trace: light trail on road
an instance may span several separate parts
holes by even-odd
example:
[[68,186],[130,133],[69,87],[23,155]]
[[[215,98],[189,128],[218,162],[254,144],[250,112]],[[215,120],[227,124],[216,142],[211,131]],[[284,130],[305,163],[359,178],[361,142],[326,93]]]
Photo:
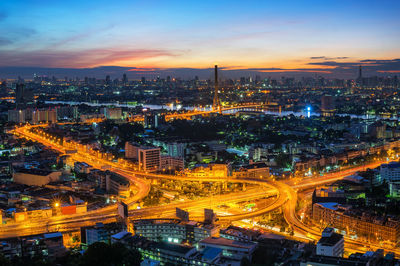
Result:
[[[252,198],[276,195],[276,199],[269,205],[262,209],[252,212],[231,215],[221,216],[221,221],[227,222],[255,217],[282,207],[285,219],[294,229],[304,234],[311,239],[316,240],[320,238],[321,232],[307,226],[300,221],[296,215],[297,195],[297,190],[305,190],[336,181],[360,171],[370,168],[375,168],[383,163],[387,163],[392,160],[379,161],[311,178],[307,178],[300,180],[275,181],[255,179],[217,178],[201,178],[150,173],[146,173],[122,166],[117,163],[96,157],[91,154],[79,150],[76,154],[70,155],[77,161],[87,161],[96,168],[101,169],[103,165],[110,165],[110,170],[125,177],[139,187],[139,192],[127,202],[131,205],[144,198],[150,192],[150,183],[147,179],[164,179],[186,181],[209,182],[227,182],[259,185],[262,190],[246,192],[242,192],[238,195],[221,195],[213,199],[220,205],[228,202],[241,201]],[[116,220],[116,206],[115,205],[91,211],[84,215],[78,215],[53,217],[47,221],[36,224],[3,226],[0,237],[12,235],[21,235],[30,230],[44,231],[43,223],[49,226],[58,226],[62,229],[68,230],[72,228],[77,228],[85,224],[93,224],[100,221]],[[152,207],[129,211],[130,217],[134,219],[155,218],[165,218],[173,216],[175,212],[175,208],[180,207],[189,210],[197,210],[201,208],[207,208],[218,205],[207,203],[210,199],[204,199],[191,202],[177,203],[161,206]],[[66,148],[49,140],[28,131],[30,127],[24,126],[14,130],[12,133],[41,143],[55,150],[65,153]],[[346,246],[350,249],[363,251],[366,246],[373,248],[382,248],[378,246],[346,238]],[[399,257],[400,251],[396,249],[388,249],[384,250],[393,252]],[[265,190],[266,186],[270,190]]]

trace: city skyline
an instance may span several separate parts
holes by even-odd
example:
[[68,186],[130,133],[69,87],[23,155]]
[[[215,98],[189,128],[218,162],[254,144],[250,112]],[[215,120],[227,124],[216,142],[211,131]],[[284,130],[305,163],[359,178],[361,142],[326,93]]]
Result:
[[318,75],[348,78],[356,76],[355,67],[362,65],[367,75],[384,75],[400,73],[400,49],[396,44],[400,41],[399,22],[395,14],[400,4],[395,1],[351,1],[309,1],[301,3],[294,1],[256,1],[245,6],[237,1],[220,1],[216,3],[205,1],[182,5],[180,1],[161,2],[123,1],[111,6],[102,1],[71,2],[69,6],[63,6],[52,1],[14,1],[0,4],[0,34],[0,73],[8,78],[15,67],[53,68],[92,69],[102,66],[119,66],[132,77],[136,72],[147,74],[180,73],[184,76],[195,76],[188,69],[202,71],[218,63],[229,76],[239,76],[248,73],[258,73],[262,75]]
[[400,38],[399,1],[389,0],[317,0],[189,1],[134,0],[106,1],[3,0],[0,7],[0,265],[124,265],[128,266],[157,265],[198,265],[229,266],[252,265],[400,265]]

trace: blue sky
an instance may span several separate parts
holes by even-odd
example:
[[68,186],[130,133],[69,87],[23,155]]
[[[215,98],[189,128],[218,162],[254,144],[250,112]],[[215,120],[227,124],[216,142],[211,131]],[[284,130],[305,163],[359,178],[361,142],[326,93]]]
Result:
[[[293,71],[299,69],[330,69],[337,67],[325,63],[333,61],[339,63],[357,63],[361,60],[392,60],[400,57],[400,20],[398,15],[400,11],[400,1],[328,1],[171,1],[82,1],[71,0],[67,1],[9,0],[0,2],[0,66],[24,66],[81,68],[103,66],[117,66],[145,68],[206,68],[216,63],[230,69],[244,69],[253,68],[268,69],[275,68]],[[322,57],[319,59],[309,59],[312,57]]]

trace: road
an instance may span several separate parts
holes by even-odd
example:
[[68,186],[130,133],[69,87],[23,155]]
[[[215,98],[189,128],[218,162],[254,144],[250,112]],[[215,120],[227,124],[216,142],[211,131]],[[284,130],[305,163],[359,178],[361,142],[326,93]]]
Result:
[[[311,239],[317,241],[321,236],[321,231],[304,224],[299,218],[296,213],[297,197],[297,191],[292,187],[288,185],[282,183],[281,190],[285,191],[289,198],[285,205],[283,209],[284,217],[288,224],[292,226],[294,230],[299,232]],[[368,250],[374,250],[382,248],[381,246],[373,244],[355,240],[347,237],[345,237],[345,246],[346,250],[358,251],[367,249]],[[391,248],[384,248],[386,252],[392,252],[396,254],[396,256],[400,256],[400,250]]]
[[[60,232],[76,230],[83,226],[93,225],[97,222],[115,222],[119,216],[116,213],[116,206],[112,211],[104,210],[100,212],[89,212],[83,215],[54,216],[45,220],[33,221],[22,223],[17,223],[2,225],[0,233],[0,238],[4,238],[27,235],[45,233],[53,231],[60,231]],[[207,198],[175,203],[164,205],[132,210],[129,211],[130,218],[134,220],[139,219],[162,218],[174,218],[175,214],[176,208],[180,208],[190,212],[190,211],[208,208],[213,208],[220,205],[249,200],[249,198],[256,198],[276,196],[275,189],[265,190],[261,190],[257,188],[253,188],[243,193],[231,193],[211,196]]]
[[[177,206],[188,211],[214,207],[215,202],[220,205],[227,203],[265,196],[267,190],[269,195],[276,195],[276,199],[269,205],[262,209],[248,213],[229,215],[220,217],[220,221],[232,221],[251,218],[282,207],[286,221],[297,231],[312,239],[316,240],[320,238],[321,232],[305,225],[299,220],[296,214],[297,196],[297,191],[309,189],[338,180],[368,168],[375,168],[388,161],[379,161],[319,176],[308,178],[272,182],[267,180],[252,179],[212,178],[191,178],[184,176],[177,176],[149,173],[144,173],[108,160],[103,159],[79,149],[77,153],[71,155],[74,160],[86,162],[99,169],[104,165],[110,165],[110,170],[122,175],[138,186],[139,192],[127,202],[131,204],[144,198],[149,193],[150,183],[147,178],[168,179],[186,181],[223,182],[234,182],[260,185],[261,190],[244,192],[237,195],[225,195],[217,196],[213,200],[207,199],[147,208],[140,210],[133,210],[129,212],[131,218],[135,219],[152,218],[164,218],[173,217]],[[35,232],[49,231],[49,227],[60,231],[74,228],[100,221],[116,220],[116,206],[111,206],[92,211],[84,215],[74,215],[66,217],[52,217],[47,222],[30,223],[26,225],[13,225],[3,228],[0,237],[28,234]],[[30,133],[27,127],[21,127],[16,129],[14,133],[39,142],[47,146],[64,153],[66,148],[46,138]],[[353,250],[363,250],[367,246],[375,249],[380,247],[346,238],[346,245]],[[398,255],[400,255],[400,251],[388,249]],[[265,191],[265,187],[270,188]],[[46,224],[47,228],[42,225]]]

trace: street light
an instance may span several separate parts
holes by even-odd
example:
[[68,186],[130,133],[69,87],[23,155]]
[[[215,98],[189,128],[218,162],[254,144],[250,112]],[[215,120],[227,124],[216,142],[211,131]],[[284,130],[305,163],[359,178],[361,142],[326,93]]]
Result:
[[59,200],[57,199],[56,198],[53,202],[53,206],[56,208],[60,207],[60,205],[61,205]]

